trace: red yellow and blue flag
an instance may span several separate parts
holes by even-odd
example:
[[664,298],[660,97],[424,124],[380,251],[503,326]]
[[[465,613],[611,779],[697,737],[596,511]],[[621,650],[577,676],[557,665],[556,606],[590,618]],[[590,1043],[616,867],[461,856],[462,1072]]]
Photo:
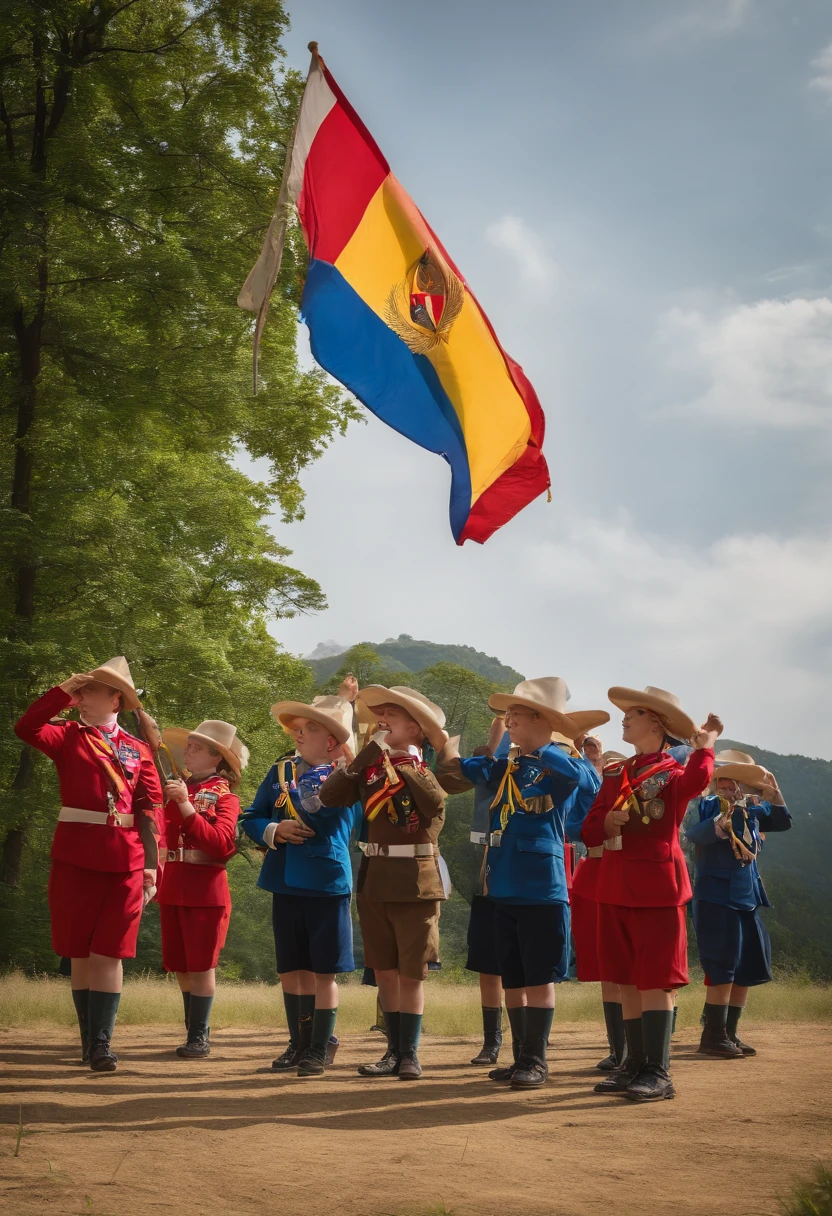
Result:
[[397,179],[371,136],[318,54],[316,44],[310,44],[313,56],[275,212],[261,255],[243,287],[237,303],[258,313],[255,335],[255,378],[257,347],[280,263],[289,208],[295,205],[310,257],[301,308],[315,359],[379,418],[417,444],[446,458],[451,468],[450,524],[457,545],[470,539],[481,543],[549,487],[550,479],[542,449],[545,419],[535,391],[517,363],[504,351],[484,311],[439,240]]

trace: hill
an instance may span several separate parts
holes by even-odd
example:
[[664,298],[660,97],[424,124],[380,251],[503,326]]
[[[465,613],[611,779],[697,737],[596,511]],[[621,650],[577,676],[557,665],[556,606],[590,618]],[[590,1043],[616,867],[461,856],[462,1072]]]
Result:
[[[425,640],[417,640],[406,634],[402,634],[395,638],[389,638],[379,643],[371,642],[363,643],[384,659],[388,670],[418,672],[442,662],[454,663],[498,684],[513,687],[524,678],[521,674],[493,657],[466,645],[456,644],[440,644]],[[333,675],[343,660],[346,649],[338,654],[327,654],[319,658],[308,657],[304,661],[313,669],[318,683],[323,683]]]

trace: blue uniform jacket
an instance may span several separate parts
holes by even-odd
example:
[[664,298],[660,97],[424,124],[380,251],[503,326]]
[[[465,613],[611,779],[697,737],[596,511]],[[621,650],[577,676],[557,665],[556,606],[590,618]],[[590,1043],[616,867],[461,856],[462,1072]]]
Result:
[[[542,812],[517,810],[509,817],[498,847],[492,844],[488,851],[487,870],[488,895],[496,901],[518,904],[568,903],[564,859],[564,839],[580,839],[580,829],[600,787],[600,778],[587,760],[570,756],[556,744],[548,744],[535,752],[519,757],[514,779],[524,801],[549,797],[553,806]],[[487,790],[494,801],[508,763],[507,759],[472,757],[459,760],[462,776],[477,788]],[[500,804],[490,812],[490,831],[500,832]]]
[[298,787],[289,790],[293,806],[305,824],[314,830],[315,836],[299,844],[287,843],[268,848],[257,883],[260,888],[275,893],[295,895],[350,895],[352,888],[352,871],[350,857],[351,838],[360,828],[363,816],[360,802],[344,808],[329,808],[322,806],[317,795],[320,786],[332,770],[330,765],[311,769],[297,756],[283,757],[270,769],[240,821],[245,834],[258,845],[265,845],[264,834],[269,824],[290,817],[286,808],[275,806],[281,795],[280,772],[286,760],[295,760]]
[[[699,822],[686,827],[685,835],[696,847],[696,868],[693,898],[743,911],[770,906],[755,860],[744,865],[736,858],[730,840],[717,837],[715,822],[721,811],[720,800],[717,795],[701,798],[699,805]],[[793,824],[787,807],[774,805],[762,800],[755,800],[747,806],[749,828],[753,841],[752,852],[759,852],[761,833],[788,831]],[[742,840],[745,823],[741,808],[736,808],[732,817],[735,834]]]

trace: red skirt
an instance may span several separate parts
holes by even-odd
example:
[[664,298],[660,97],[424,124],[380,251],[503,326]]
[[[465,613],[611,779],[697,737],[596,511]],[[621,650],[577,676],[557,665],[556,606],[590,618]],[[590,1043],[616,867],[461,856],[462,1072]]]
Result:
[[230,906],[206,906],[192,907],[170,904],[160,904],[163,967],[169,972],[199,972],[211,970],[217,966],[221,950],[225,943],[230,916]]
[[126,872],[93,870],[52,859],[48,887],[53,950],[65,958],[88,958],[91,952],[113,958],[133,958],[136,954],[136,945],[143,905],[143,873],[141,869]]
[[684,906],[645,908],[598,903],[597,948],[600,976],[603,981],[623,985],[633,985],[641,991],[656,989],[668,990],[688,985],[686,910]]
[[570,902],[571,912],[571,929],[575,947],[577,980],[585,982],[598,982],[601,978],[597,949],[598,905],[595,900],[586,898],[577,894],[573,886]]

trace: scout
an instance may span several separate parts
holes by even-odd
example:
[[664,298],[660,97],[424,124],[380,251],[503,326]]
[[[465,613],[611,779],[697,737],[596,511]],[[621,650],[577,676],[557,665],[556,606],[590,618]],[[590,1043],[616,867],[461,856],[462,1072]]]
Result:
[[446,897],[439,865],[438,838],[444,822],[445,795],[429,767],[426,754],[440,750],[447,741],[442,710],[417,691],[405,686],[368,686],[358,696],[375,713],[379,729],[350,765],[337,769],[321,788],[320,799],[328,807],[348,806],[358,798],[363,806],[362,858],[357,885],[357,904],[367,965],[375,970],[389,1048],[379,1063],[359,1066],[359,1074],[367,1076],[397,1076],[402,1080],[419,1079],[422,1071],[417,1055],[424,1004],[423,982],[429,963],[438,961],[438,925],[440,901]]
[[737,1026],[748,997],[748,988],[771,981],[771,943],[757,909],[770,906],[756,863],[764,833],[789,831],[793,822],[774,777],[743,752],[727,750],[717,754],[713,783],[699,806],[699,822],[687,827],[686,835],[696,846],[696,874],[694,888],[693,917],[699,954],[707,988],[700,1053],[720,1058],[738,1058],[755,1055],[756,1050],[738,1039]]
[[[118,723],[118,711],[138,709],[139,702],[126,659],[120,655],[87,674],[76,674],[35,701],[15,726],[16,735],[55,761],[62,801],[52,845],[48,894],[54,951],[71,959],[71,986],[81,1034],[82,1058],[96,1072],[115,1072],[118,1061],[110,1046],[122,989],[122,959],[134,957],[142,907],[156,884],[157,856],[156,842],[163,795],[148,745],[124,731]],[[77,706],[80,721],[52,722],[56,713]]]
[[164,787],[166,862],[158,896],[161,915],[162,959],[165,970],[175,972],[183,997],[187,1041],[175,1051],[182,1058],[203,1058],[209,1056],[210,1013],[216,990],[215,970],[226,938],[231,908],[226,865],[235,852],[235,834],[241,805],[233,791],[248,760],[248,751],[238,738],[235,727],[223,721],[206,720],[192,731],[171,727],[162,732],[163,743],[181,753],[188,780],[172,779]]
[[[624,711],[622,739],[636,750],[631,760],[606,766],[600,791],[581,832],[587,848],[605,846],[597,878],[598,929],[597,946],[601,981],[620,986],[627,1055],[622,1066],[594,1087],[597,1093],[622,1094],[634,1101],[660,1100],[676,1096],[668,1069],[673,1015],[673,990],[688,983],[685,905],[691,898],[690,882],[679,840],[679,829],[689,801],[706,789],[713,771],[713,745],[723,727],[713,713],[698,731],[673,694],[653,687],[639,690],[613,686],[608,695],[613,704]],[[667,750],[669,738],[690,740],[693,749],[684,768]]]
[[[546,1050],[554,1012],[554,983],[567,979],[569,952],[569,916],[564,854],[565,834],[576,835],[600,785],[595,770],[568,741],[580,742],[585,732],[610,719],[605,711],[567,712],[568,687],[560,677],[548,677],[521,682],[512,694],[494,694],[487,704],[494,711],[503,713],[512,748],[506,760],[483,757],[460,758],[450,743],[440,756],[436,774],[448,793],[483,784],[492,795],[490,832],[486,864],[488,894],[495,907],[496,952],[513,1039],[514,1065],[490,1072],[491,1079],[510,1081],[513,1088],[534,1088],[544,1084],[548,1076]],[[552,731],[561,733],[572,755],[552,740]]]
[[340,697],[320,696],[308,704],[285,700],[272,706],[272,715],[295,742],[295,750],[281,757],[269,771],[241,822],[245,833],[266,851],[257,886],[272,893],[272,917],[277,969],[282,987],[289,1034],[287,1049],[273,1061],[272,1068],[279,1072],[296,1069],[299,1077],[321,1076],[338,1046],[334,1034],[338,1005],[337,974],[354,970],[351,912],[352,878],[349,843],[361,824],[361,808],[348,804],[333,810],[320,799],[322,787],[351,737],[353,714],[352,703]]
[[[575,947],[577,979],[582,982],[600,982],[605,1024],[610,1053],[595,1066],[601,1071],[612,1072],[623,1062],[626,1049],[620,991],[617,984],[607,983],[601,980],[597,948],[598,906],[596,900],[597,885],[604,848],[600,845],[587,850],[586,856],[578,862],[573,878],[570,902],[572,933]],[[607,751],[601,756],[600,771],[601,778],[607,765],[615,767],[626,762],[626,757],[619,752]],[[585,752],[598,772],[598,767],[594,762],[595,748],[590,755],[585,744]]]

